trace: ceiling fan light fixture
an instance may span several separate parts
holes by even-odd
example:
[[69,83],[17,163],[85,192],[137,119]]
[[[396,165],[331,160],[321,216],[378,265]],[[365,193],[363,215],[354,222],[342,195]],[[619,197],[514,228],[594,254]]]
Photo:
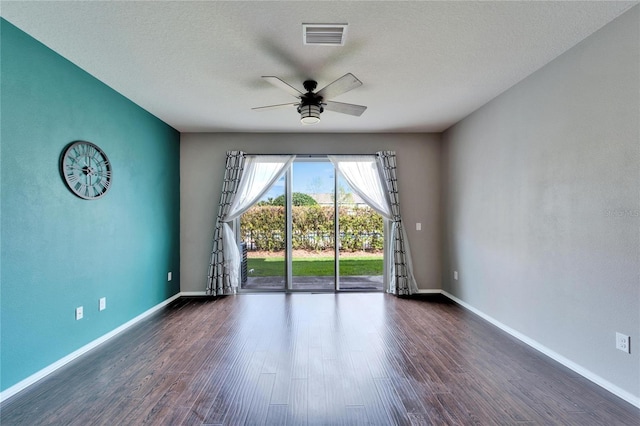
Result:
[[317,124],[320,120],[321,107],[318,105],[309,104],[307,105],[300,106],[299,110],[301,117],[301,123],[306,125]]

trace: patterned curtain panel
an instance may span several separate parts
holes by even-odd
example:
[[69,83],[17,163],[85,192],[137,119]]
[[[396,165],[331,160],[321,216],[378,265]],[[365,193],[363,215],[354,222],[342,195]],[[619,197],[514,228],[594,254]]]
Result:
[[390,270],[390,276],[389,291],[396,295],[410,295],[418,291],[417,284],[413,275],[410,251],[407,237],[402,222],[399,200],[396,171],[397,166],[395,152],[391,151],[382,151],[376,153],[378,162],[384,181],[388,195],[391,209],[392,219],[391,230],[389,238],[390,242],[389,252],[387,254],[387,266]]
[[223,241],[225,232],[224,231],[225,222],[237,192],[243,172],[246,154],[241,151],[228,151],[227,155],[224,179],[216,224],[214,232],[213,243],[207,283],[206,293],[213,296],[225,294],[230,294],[234,292],[228,267],[229,262],[225,258],[224,246]]

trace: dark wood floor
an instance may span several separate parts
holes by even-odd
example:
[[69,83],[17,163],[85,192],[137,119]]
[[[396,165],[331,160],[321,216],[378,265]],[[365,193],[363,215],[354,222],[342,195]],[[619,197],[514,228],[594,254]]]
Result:
[[400,299],[381,293],[350,293],[346,294],[248,294],[217,299],[181,298],[160,312],[7,401],[1,409],[1,425],[143,425],[344,424],[407,425],[411,424],[550,425],[640,425],[640,410],[601,389],[440,296]]

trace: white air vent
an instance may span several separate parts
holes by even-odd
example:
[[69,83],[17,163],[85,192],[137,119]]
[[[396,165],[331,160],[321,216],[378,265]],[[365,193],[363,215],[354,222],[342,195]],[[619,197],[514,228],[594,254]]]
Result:
[[306,45],[342,46],[344,43],[346,37],[347,27],[348,24],[303,24],[303,43]]

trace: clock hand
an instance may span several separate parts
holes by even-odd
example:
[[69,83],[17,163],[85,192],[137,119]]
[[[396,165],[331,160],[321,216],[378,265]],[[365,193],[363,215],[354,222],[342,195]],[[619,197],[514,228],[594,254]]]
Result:
[[92,166],[91,158],[88,154],[86,158],[87,162],[87,179],[89,187],[93,186],[92,185],[92,180],[91,178],[93,173]]

